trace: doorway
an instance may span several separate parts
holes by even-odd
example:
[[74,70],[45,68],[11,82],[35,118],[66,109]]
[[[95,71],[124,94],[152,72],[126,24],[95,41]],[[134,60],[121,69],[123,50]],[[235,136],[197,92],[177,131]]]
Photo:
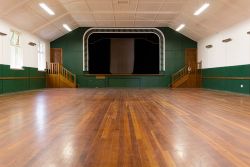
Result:
[[197,88],[201,87],[201,72],[199,68],[198,67],[199,63],[197,61],[197,48],[187,48],[185,51],[185,63],[188,68],[189,78],[186,83],[186,87],[191,88]]
[[54,63],[63,64],[62,52],[62,48],[51,48],[50,51],[50,63]]

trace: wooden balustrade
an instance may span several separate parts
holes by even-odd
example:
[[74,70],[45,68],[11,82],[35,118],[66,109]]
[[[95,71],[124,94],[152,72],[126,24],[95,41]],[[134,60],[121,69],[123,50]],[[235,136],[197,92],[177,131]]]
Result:
[[188,66],[186,66],[184,67],[174,74],[172,76],[172,83],[176,81],[184,76],[188,74]]
[[[179,80],[187,75],[191,74],[195,74],[197,76],[201,77],[201,74],[202,62],[198,62],[200,63],[188,64],[186,65],[181,69],[172,75],[172,85]],[[200,82],[200,78],[197,78],[196,80]]]
[[47,73],[50,74],[59,74],[60,64],[56,63],[51,63],[48,65],[47,63]]
[[47,74],[52,75],[58,75],[58,77],[62,77],[69,81],[75,85],[76,85],[76,75],[70,72],[70,71],[63,67],[64,66],[58,63],[50,63],[48,64],[47,65]]

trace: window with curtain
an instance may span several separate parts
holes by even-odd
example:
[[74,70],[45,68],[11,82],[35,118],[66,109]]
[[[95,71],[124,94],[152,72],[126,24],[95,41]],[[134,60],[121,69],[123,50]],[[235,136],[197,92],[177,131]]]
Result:
[[46,67],[46,63],[45,48],[45,44],[41,42],[39,42],[38,47],[38,70],[40,71],[44,71]]
[[15,31],[11,31],[10,48],[11,58],[10,67],[16,69],[22,69],[23,65],[23,58],[22,49],[20,45],[20,33]]

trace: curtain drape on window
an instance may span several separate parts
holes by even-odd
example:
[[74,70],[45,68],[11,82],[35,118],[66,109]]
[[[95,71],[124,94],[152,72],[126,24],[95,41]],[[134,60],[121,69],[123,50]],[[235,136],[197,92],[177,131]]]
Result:
[[11,59],[10,57],[11,63],[11,68],[14,68],[21,69],[23,65],[23,59],[22,48],[20,46],[20,33],[15,31],[11,31],[10,47]]

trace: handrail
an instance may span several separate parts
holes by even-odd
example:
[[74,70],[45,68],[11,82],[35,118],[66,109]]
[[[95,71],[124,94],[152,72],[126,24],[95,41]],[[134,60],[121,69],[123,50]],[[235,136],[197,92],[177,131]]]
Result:
[[48,74],[52,74],[59,75],[59,74],[65,78],[66,79],[75,84],[73,85],[76,85],[76,75],[71,72],[64,67],[63,66],[62,64],[56,63],[50,63],[48,64],[47,65],[47,72]]
[[172,75],[172,84],[184,76],[192,73],[197,73],[198,69],[201,69],[202,65],[202,62],[197,62],[199,63],[194,63],[185,65],[184,67]]
[[172,75],[172,83],[173,83],[181,78],[187,74],[188,74],[188,66],[184,66],[184,67]]

